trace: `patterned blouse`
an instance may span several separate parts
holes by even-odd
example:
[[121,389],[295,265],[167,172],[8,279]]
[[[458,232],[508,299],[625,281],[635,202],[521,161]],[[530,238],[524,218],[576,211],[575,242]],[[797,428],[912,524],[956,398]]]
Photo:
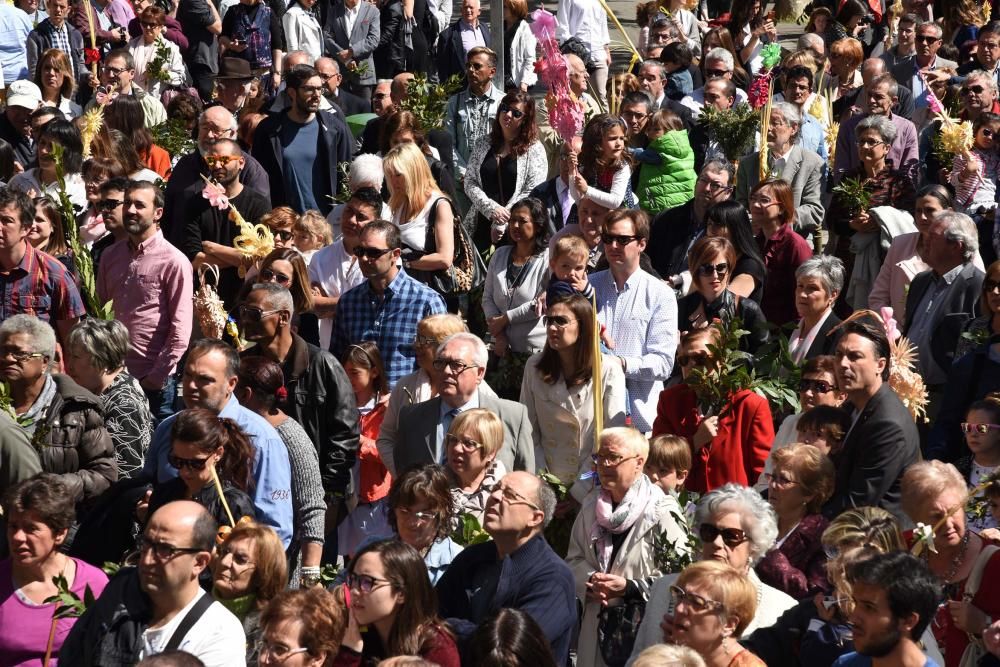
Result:
[[153,423],[147,400],[139,384],[127,371],[123,370],[113,380],[101,397],[106,428],[112,439],[120,479],[130,478],[141,472],[146,453],[150,445],[153,429]]

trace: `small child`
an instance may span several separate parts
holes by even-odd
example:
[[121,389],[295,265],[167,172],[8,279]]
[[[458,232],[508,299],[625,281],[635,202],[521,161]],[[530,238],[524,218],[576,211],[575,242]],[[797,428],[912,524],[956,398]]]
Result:
[[308,266],[312,256],[321,248],[332,243],[332,233],[326,219],[319,211],[307,210],[301,215],[293,226],[293,242],[295,247],[300,253]]
[[577,170],[570,180],[570,195],[575,203],[586,197],[609,210],[622,207],[633,208],[635,203],[631,187],[631,159],[625,151],[626,124],[620,117],[607,114],[599,114],[592,117],[587,123],[584,130],[581,151],[575,158]]
[[[974,143],[969,155],[957,154],[953,160],[950,182],[955,188],[955,200],[956,208],[962,207],[968,215],[976,215],[980,209],[991,209],[995,207],[996,187],[997,178],[1000,174],[1000,155],[997,150],[1000,145],[1000,115],[985,111],[973,124]],[[973,81],[962,85],[982,85]]]
[[551,304],[556,298],[575,294],[579,294],[591,301],[595,290],[590,284],[587,277],[587,267],[589,256],[589,249],[583,238],[574,234],[566,234],[556,240],[551,250],[549,264],[552,277],[547,288],[547,304]]
[[[966,413],[966,420],[961,426],[971,457],[957,461],[956,466],[966,479],[969,487],[977,487],[996,472],[1000,466],[1000,398],[995,394],[990,394],[984,399],[972,403]],[[988,501],[985,493],[976,497],[973,505],[978,511],[967,513],[966,524],[970,529],[978,531],[989,528],[996,528],[998,524],[985,506]]]
[[690,47],[682,42],[674,42],[664,46],[659,58],[664,65],[664,69],[668,74],[665,86],[665,97],[679,102],[694,91],[692,75],[688,69],[692,62],[693,58]]
[[655,112],[647,122],[645,129],[648,144],[645,149],[629,148],[631,155],[640,164],[637,190],[641,208],[651,211],[660,211],[681,206],[693,198],[697,175],[694,168],[695,156],[682,120],[673,111],[663,109]]
[[647,477],[661,488],[665,493],[677,496],[682,488],[692,466],[692,458],[690,445],[684,437],[670,434],[665,434],[655,437],[650,441],[648,458],[645,464],[644,471]]
[[799,442],[815,446],[828,456],[835,456],[838,452],[851,425],[851,416],[841,408],[824,405],[820,405],[810,409],[802,414],[797,425],[797,430]]
[[[994,526],[1000,525],[1000,482],[993,482],[986,487],[983,493],[987,503],[988,511]],[[989,541],[1000,541],[1000,529],[994,527],[982,529],[980,532],[980,536]]]

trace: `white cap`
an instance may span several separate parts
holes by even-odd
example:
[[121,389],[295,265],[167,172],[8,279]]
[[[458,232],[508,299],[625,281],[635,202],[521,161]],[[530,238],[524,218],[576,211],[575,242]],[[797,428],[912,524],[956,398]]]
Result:
[[36,110],[42,103],[42,98],[41,91],[35,83],[27,80],[19,80],[11,83],[7,88],[6,102],[7,106],[16,106],[26,108],[32,111]]

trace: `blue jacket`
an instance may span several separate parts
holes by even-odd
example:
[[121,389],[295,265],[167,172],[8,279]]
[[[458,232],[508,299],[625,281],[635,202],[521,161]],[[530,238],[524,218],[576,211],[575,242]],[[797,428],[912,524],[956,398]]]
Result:
[[[570,568],[549,546],[542,535],[538,534],[501,562],[501,568],[495,591],[467,590],[479,568],[496,564],[499,555],[493,541],[467,547],[455,559],[437,585],[441,616],[448,620],[458,637],[461,645],[471,637],[477,626],[504,607],[516,608],[529,614],[539,625],[550,643],[557,665],[567,665],[571,639],[578,620],[574,581]],[[478,595],[490,595],[489,603],[474,599]],[[485,609],[486,613],[474,615],[473,608]]]

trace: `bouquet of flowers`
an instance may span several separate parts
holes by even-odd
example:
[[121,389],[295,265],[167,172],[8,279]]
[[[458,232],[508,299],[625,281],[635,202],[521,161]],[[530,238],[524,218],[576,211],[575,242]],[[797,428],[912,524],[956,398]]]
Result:
[[763,108],[761,115],[760,135],[759,170],[759,181],[765,181],[768,176],[768,154],[769,150],[768,141],[771,107],[773,100],[774,73],[781,57],[781,49],[778,44],[772,43],[764,46],[761,53],[763,62],[762,69],[750,87],[749,95],[751,105],[755,108]]

